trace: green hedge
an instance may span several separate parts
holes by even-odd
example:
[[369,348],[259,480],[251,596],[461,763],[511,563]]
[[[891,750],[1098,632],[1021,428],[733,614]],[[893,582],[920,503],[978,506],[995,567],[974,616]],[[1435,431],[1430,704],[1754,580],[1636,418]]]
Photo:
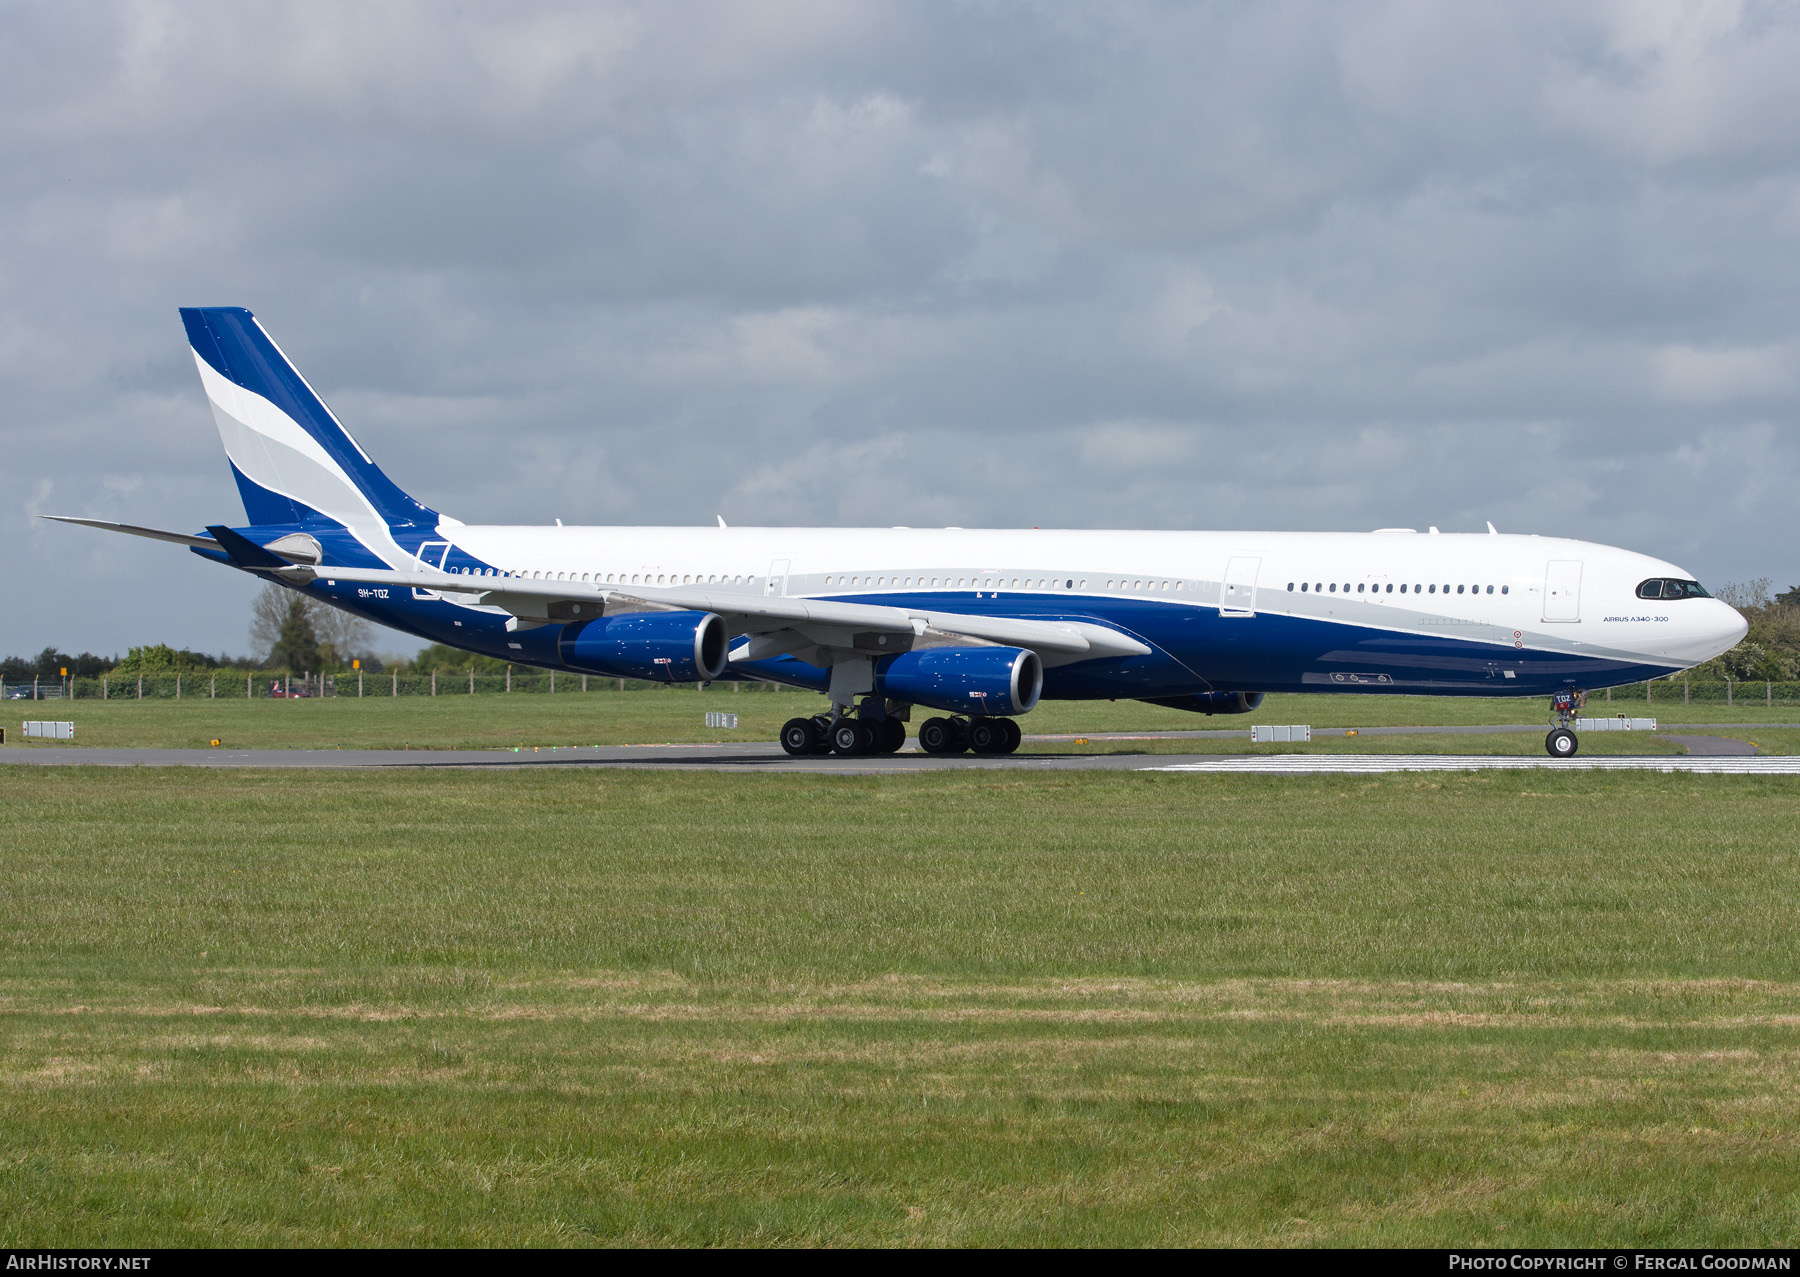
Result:
[[[508,681],[507,675],[475,675],[472,682],[467,673],[439,673],[434,684],[431,674],[365,674],[360,681],[363,697],[418,696],[516,695],[581,694],[585,688],[583,675],[515,670]],[[284,675],[256,674],[248,677],[232,671],[216,675],[198,674],[73,680],[67,690],[77,699],[170,700],[180,698],[269,698],[271,685],[298,683]],[[356,697],[360,692],[357,674],[325,675],[322,694],[317,676],[304,681],[312,696]],[[638,680],[624,680],[591,675],[584,679],[588,693],[665,690],[667,685]],[[39,690],[43,700],[64,699],[63,685],[44,683]],[[768,684],[741,682],[739,689],[742,693],[787,691]],[[30,684],[6,684],[8,693],[19,687],[30,688]],[[730,681],[715,686],[730,689]]]
[[[1647,701],[1651,704],[1694,703],[1757,706],[1800,705],[1800,682],[1784,682],[1701,680],[1678,678],[1657,680],[1647,688],[1643,683],[1610,689],[1612,703]],[[1590,693],[1589,705],[1608,701],[1608,692]]]

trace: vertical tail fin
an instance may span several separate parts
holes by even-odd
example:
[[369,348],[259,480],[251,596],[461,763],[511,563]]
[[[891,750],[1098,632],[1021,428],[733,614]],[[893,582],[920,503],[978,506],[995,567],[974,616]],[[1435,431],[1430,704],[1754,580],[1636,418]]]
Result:
[[235,307],[205,307],[179,311],[250,521],[254,524],[302,523],[324,518],[387,540],[391,530],[411,526],[435,528],[440,516],[403,492],[372,462],[246,309]]

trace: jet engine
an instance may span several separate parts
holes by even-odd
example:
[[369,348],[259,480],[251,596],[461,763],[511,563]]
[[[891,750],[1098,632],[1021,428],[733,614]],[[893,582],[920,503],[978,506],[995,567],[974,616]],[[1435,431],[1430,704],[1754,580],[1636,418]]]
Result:
[[1009,716],[1028,713],[1038,701],[1043,685],[1042,663],[1036,653],[1015,647],[931,647],[899,654],[879,662],[876,668],[876,689],[882,695],[952,713],[979,716]]
[[1146,703],[1192,712],[1207,714],[1239,714],[1252,712],[1262,704],[1265,694],[1260,692],[1211,692],[1178,697],[1142,698]]
[[728,634],[724,620],[715,613],[692,611],[617,614],[563,627],[559,640],[559,654],[565,665],[609,676],[680,682],[712,680],[722,676],[728,660]]

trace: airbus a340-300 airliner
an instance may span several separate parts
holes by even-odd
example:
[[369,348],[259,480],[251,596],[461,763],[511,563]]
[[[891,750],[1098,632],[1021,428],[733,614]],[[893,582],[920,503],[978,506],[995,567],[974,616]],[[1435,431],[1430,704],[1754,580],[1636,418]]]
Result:
[[787,722],[780,741],[791,754],[896,751],[917,708],[935,711],[915,732],[924,751],[1008,753],[1021,741],[1017,721],[1043,698],[1132,699],[1209,714],[1249,712],[1270,692],[1472,696],[1549,695],[1560,723],[1546,739],[1553,756],[1576,752],[1570,717],[1586,691],[1663,676],[1729,651],[1746,632],[1744,620],[1678,566],[1619,548],[1534,535],[1477,534],[1113,531],[687,527],[477,526],[443,516],[404,493],[370,459],[245,308],[183,308],[186,333],[246,510],[247,526],[214,525],[192,535],[74,517],[66,521],[156,538],[427,640],[554,670],[676,682],[750,678],[815,690],[829,697],[830,713]]

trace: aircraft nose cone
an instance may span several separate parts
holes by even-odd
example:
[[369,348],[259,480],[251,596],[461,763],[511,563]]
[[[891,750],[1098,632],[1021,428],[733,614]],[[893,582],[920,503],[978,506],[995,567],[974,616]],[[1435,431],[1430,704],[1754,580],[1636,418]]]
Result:
[[1716,599],[1690,600],[1687,605],[1672,610],[1671,623],[1659,629],[1654,651],[1657,656],[1672,659],[1688,667],[1701,664],[1729,651],[1743,639],[1748,629],[1747,620],[1734,608]]
[[1711,600],[1712,605],[1718,614],[1715,633],[1716,650],[1712,655],[1719,655],[1732,649],[1744,638],[1748,630],[1748,621],[1737,609],[1717,600]]

